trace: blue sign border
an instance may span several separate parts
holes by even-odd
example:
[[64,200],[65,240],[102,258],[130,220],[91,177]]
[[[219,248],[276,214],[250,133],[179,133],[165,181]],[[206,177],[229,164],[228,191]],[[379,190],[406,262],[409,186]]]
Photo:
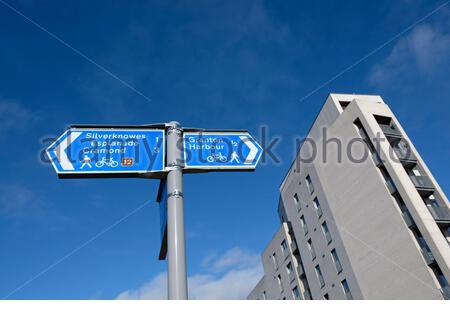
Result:
[[[255,170],[257,166],[262,155],[263,149],[259,144],[251,135],[248,131],[187,131],[183,133],[183,149],[184,169],[191,170],[208,171],[206,170],[215,171],[219,171],[221,170],[226,171],[230,171],[251,170]],[[236,165],[226,166],[228,165],[220,166],[210,166],[203,164],[195,165],[191,165],[187,164],[186,159],[185,135],[194,135],[203,136],[207,137],[208,135],[239,136],[243,135],[247,137],[259,148],[258,153],[259,153],[255,160],[254,164],[244,165]]]
[[[72,177],[76,178],[81,177],[118,177],[122,176],[127,177],[127,176],[138,177],[142,175],[149,174],[162,173],[166,172],[166,135],[164,129],[128,128],[98,128],[94,127],[88,128],[80,128],[72,127],[67,130],[55,141],[46,149],[46,153],[54,169],[59,177]],[[54,150],[67,136],[71,132],[80,132],[83,131],[96,131],[115,132],[119,131],[156,132],[161,132],[162,143],[161,147],[162,151],[162,170],[139,170],[117,171],[72,171],[60,170],[57,164],[58,161]]]

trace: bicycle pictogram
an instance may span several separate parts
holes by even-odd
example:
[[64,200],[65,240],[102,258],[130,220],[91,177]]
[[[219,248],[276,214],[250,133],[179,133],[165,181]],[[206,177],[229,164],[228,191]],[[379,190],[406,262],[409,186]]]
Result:
[[100,160],[95,163],[96,167],[100,168],[104,166],[105,164],[107,167],[111,167],[114,168],[118,166],[118,162],[110,158],[104,157]]

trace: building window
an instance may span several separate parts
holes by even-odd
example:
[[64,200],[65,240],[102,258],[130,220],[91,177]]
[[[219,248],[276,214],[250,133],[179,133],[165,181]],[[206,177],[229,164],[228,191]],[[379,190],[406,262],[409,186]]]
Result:
[[299,197],[297,193],[295,193],[293,197],[294,198],[294,202],[298,210],[301,210],[301,202]]
[[332,239],[328,226],[326,222],[323,222],[321,226],[322,226],[322,230],[325,236],[326,240],[328,244],[332,241]]
[[329,300],[329,295],[327,292],[325,295],[324,293],[323,300]]
[[300,294],[299,290],[297,286],[296,286],[292,289],[293,297],[295,300],[299,300],[300,298]]
[[352,300],[353,299],[348,283],[346,279],[344,279],[341,283],[343,290],[348,300]]
[[285,240],[284,239],[281,243],[281,250],[284,254],[285,253],[287,249],[287,245]]
[[290,261],[286,266],[287,274],[290,275],[292,271],[292,265]]
[[313,260],[316,258],[316,255],[314,247],[310,238],[307,242],[307,245],[310,253]]
[[325,286],[325,284],[323,276],[320,268],[318,264],[315,268],[316,274],[318,278],[321,288]]
[[331,255],[333,260],[338,274],[343,270],[342,266],[340,262],[339,258],[335,249],[332,249],[331,251]]
[[283,291],[283,287],[281,279],[281,275],[279,274],[277,277],[277,279],[280,291]]
[[320,204],[316,196],[313,200],[313,204],[319,219],[322,216],[323,212],[321,206],[320,208]]
[[274,265],[274,269],[277,269],[278,265],[277,262],[276,255],[274,252],[272,256],[271,255],[273,264]]
[[300,220],[305,236],[308,232],[308,228],[304,217],[303,214],[300,218]]
[[309,175],[307,175],[305,179],[306,179],[307,186],[311,194],[314,192],[314,188],[312,182],[312,181]]

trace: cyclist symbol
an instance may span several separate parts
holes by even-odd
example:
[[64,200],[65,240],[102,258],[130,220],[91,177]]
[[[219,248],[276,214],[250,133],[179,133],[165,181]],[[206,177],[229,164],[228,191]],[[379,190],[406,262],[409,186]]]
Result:
[[110,167],[114,168],[118,166],[118,162],[110,158],[103,157],[102,160],[97,161],[95,164],[99,169],[105,165],[108,167]]
[[228,158],[220,153],[214,153],[212,154],[205,159],[209,162],[215,162],[213,161],[222,162],[226,162]]

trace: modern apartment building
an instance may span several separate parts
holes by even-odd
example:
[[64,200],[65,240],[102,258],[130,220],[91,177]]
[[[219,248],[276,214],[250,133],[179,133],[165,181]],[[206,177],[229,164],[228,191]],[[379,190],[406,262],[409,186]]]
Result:
[[[282,222],[278,230],[269,245],[264,252],[262,256],[263,267],[265,275],[271,275],[262,278],[249,296],[249,298],[255,299],[282,300],[305,299],[304,294],[308,295],[307,284],[304,279],[304,272],[299,255],[299,251],[293,236],[290,224],[286,222]],[[310,295],[305,298],[310,300]]]
[[280,186],[279,215],[281,226],[262,256],[265,275],[247,298],[252,299],[444,299],[450,297],[450,208],[448,200],[391,110],[379,96],[335,94],[330,94],[299,150],[296,158]]

